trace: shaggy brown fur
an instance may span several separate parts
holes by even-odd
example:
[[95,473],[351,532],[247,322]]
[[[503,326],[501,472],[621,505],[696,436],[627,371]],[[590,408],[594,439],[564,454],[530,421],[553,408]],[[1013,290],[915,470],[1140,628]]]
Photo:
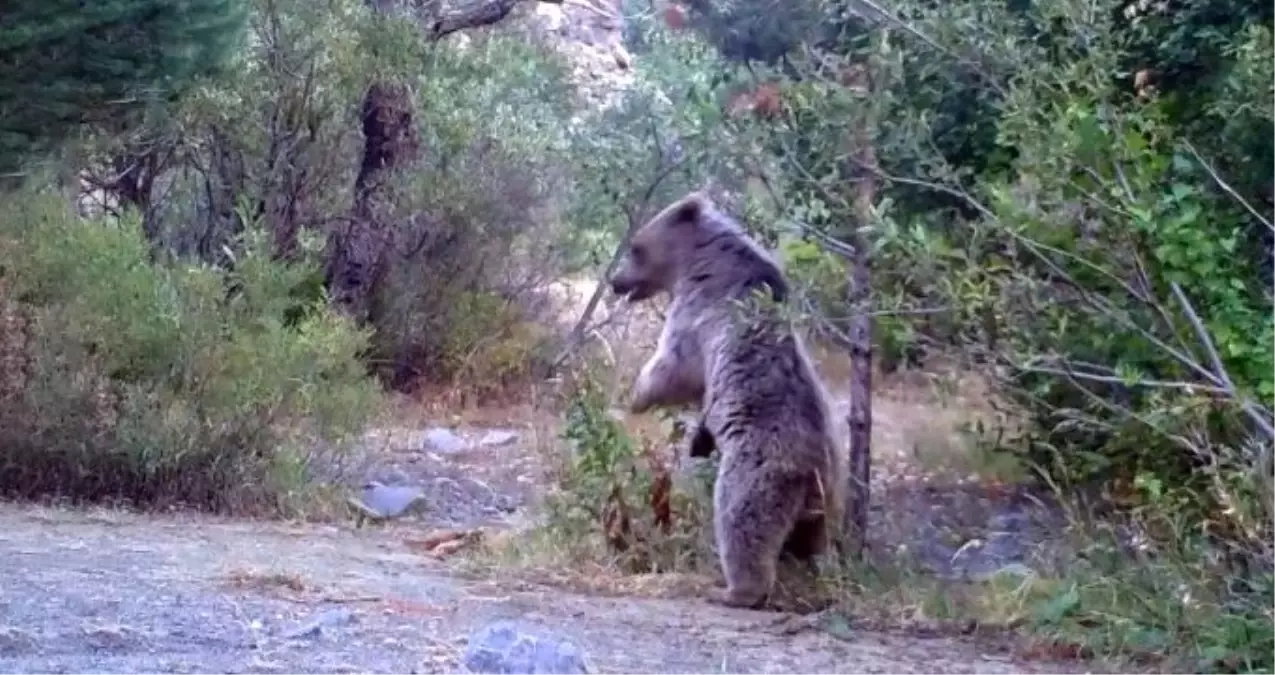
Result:
[[728,588],[718,600],[732,606],[755,607],[765,603],[772,589],[780,550],[809,559],[828,550],[827,524],[837,524],[842,510],[845,460],[824,389],[800,340],[772,302],[761,302],[754,292],[768,288],[773,299],[787,296],[787,282],[777,263],[703,193],[692,193],[665,209],[635,232],[625,257],[610,281],[614,292],[639,302],[665,290],[674,298],[655,356],[645,365],[634,386],[630,409],[640,413],[654,406],[683,405],[702,400],[702,424],[692,444],[698,453],[716,446],[722,453],[714,494],[714,530]]

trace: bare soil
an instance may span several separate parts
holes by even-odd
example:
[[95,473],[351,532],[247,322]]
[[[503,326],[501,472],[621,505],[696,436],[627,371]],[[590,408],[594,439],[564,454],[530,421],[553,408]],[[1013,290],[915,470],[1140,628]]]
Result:
[[[464,578],[443,562],[414,553],[403,542],[413,525],[367,528],[247,522],[186,515],[144,516],[109,510],[84,511],[2,504],[0,518],[0,672],[464,672],[459,663],[468,633],[493,619],[512,618],[575,641],[597,672],[1012,673],[1077,672],[1077,663],[1021,662],[968,641],[861,632],[838,638],[781,614],[726,609],[695,599],[678,600],[588,596],[514,581]],[[318,616],[322,629],[305,631]]]

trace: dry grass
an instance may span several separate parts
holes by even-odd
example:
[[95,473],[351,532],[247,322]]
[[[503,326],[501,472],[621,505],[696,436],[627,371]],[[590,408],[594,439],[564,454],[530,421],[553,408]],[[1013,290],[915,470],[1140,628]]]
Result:
[[[853,617],[857,627],[939,634],[965,633],[975,629],[1012,629],[1029,619],[1032,607],[1055,592],[1055,582],[1035,576],[1020,577],[1008,572],[986,581],[945,580],[916,570],[904,560],[895,565],[874,561],[855,569],[825,568],[820,578],[812,579],[790,569],[781,575],[771,601],[774,609],[802,614],[836,608],[837,613]],[[565,539],[542,527],[522,532],[504,532],[487,538],[484,546],[467,552],[461,568],[486,578],[508,582],[512,580],[548,585],[586,594],[656,598],[706,598],[710,590],[723,584],[715,563],[685,570],[636,574],[628,573],[598,537],[583,541]]]

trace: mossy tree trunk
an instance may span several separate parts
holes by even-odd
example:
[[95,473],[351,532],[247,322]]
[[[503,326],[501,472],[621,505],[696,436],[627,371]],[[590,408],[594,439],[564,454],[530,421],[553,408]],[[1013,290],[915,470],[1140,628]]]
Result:
[[[333,228],[329,234],[325,282],[336,305],[361,323],[373,320],[376,289],[394,246],[398,220],[405,216],[395,211],[396,197],[393,178],[418,160],[421,151],[410,87],[405,82],[377,81],[369,86],[363,102],[361,119],[364,138],[363,160],[354,184],[354,197],[350,217]],[[453,10],[437,10],[438,3],[424,3],[433,14],[417,17],[427,40],[436,40],[458,31],[497,23],[507,17],[522,0],[488,0]],[[396,10],[397,0],[368,0],[368,7],[386,15]]]

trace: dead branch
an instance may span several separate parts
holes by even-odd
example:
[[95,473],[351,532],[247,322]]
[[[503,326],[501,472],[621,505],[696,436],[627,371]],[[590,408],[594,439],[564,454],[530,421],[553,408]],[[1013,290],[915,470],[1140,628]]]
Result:
[[1194,329],[1201,344],[1209,356],[1215,375],[1215,379],[1228,394],[1241,405],[1247,415],[1265,434],[1269,440],[1275,440],[1275,429],[1270,418],[1270,409],[1263,410],[1252,401],[1238,392],[1223,363],[1203,323],[1180,287],[1175,281],[1170,286],[1184,313]]
[[[522,0],[488,0],[462,8],[444,12],[430,24],[428,31],[432,39],[440,39],[454,32],[495,24],[506,18]],[[537,0],[549,4],[562,4],[563,0]]]
[[[628,203],[621,205],[627,220],[625,231],[602,274],[589,300],[569,334],[567,342],[560,354],[551,362],[544,377],[550,378],[571,356],[578,347],[589,329],[592,316],[607,290],[607,282],[624,256],[629,240],[634,232],[643,222],[650,207],[650,203],[656,191],[665,180],[691,160],[692,156],[685,153],[670,154],[653,122],[650,129],[659,167],[654,174],[636,204]],[[698,153],[693,157],[698,160]]]
[[1128,379],[1118,375],[1087,372],[1074,368],[1077,364],[1068,362],[1065,368],[1041,365],[1030,362],[1018,365],[1021,370],[1028,372],[1069,377],[1082,380],[1140,388],[1173,389],[1184,391],[1188,393],[1205,393],[1217,395],[1227,395],[1231,393],[1225,388],[1184,381],[1166,381],[1147,379]]
[[1245,199],[1227,182],[1219,174],[1201,155],[1189,141],[1183,141],[1184,146],[1192,156],[1209,174],[1216,184],[1270,230],[1275,231],[1275,226],[1270,219],[1265,217]]

